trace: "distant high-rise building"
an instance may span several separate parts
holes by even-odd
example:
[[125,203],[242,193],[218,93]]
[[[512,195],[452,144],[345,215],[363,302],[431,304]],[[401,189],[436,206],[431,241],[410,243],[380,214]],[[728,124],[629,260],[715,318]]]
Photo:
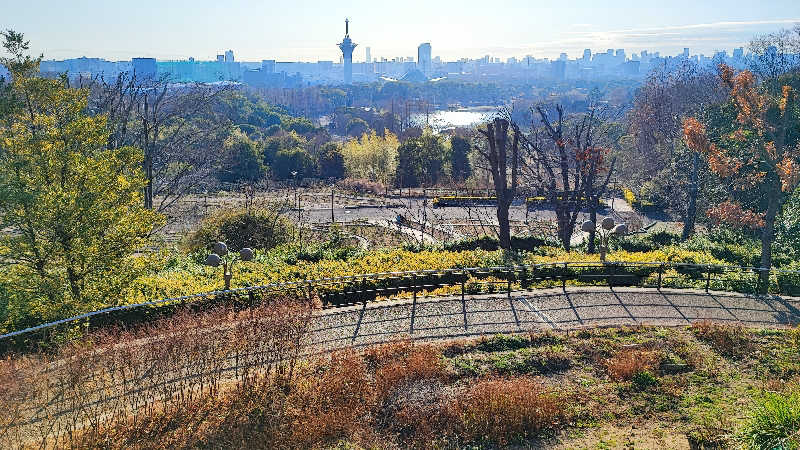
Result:
[[372,62],[371,55],[371,49],[370,47],[366,47],[366,61],[367,63],[371,63]]
[[275,72],[275,68],[276,62],[275,60],[262,60],[261,69],[263,72],[268,73],[273,73]]
[[561,53],[559,57],[559,60],[561,61],[565,61],[569,58],[568,57],[567,53]]
[[616,52],[616,56],[618,59],[622,59],[622,61],[623,63],[626,57],[624,49],[617,49]]
[[735,59],[739,59],[743,58],[744,54],[743,53],[743,48],[741,47],[734,49],[733,56]]
[[564,80],[565,76],[566,62],[559,60],[557,61],[553,61],[550,63],[551,67],[551,74],[554,79],[559,80]]
[[352,53],[357,44],[353,43],[349,36],[349,19],[345,19],[346,31],[343,41],[338,46],[342,52],[344,75],[344,84],[352,84]]
[[224,62],[225,59],[224,55],[220,54],[216,55],[216,61],[219,62]]
[[591,58],[592,54],[590,49],[585,49],[583,53],[583,59],[584,61],[588,61],[592,59]]
[[684,47],[683,52],[681,55],[682,57],[688,59],[689,57],[689,48],[685,48]]
[[155,58],[132,58],[132,66],[136,77],[140,80],[155,80],[157,73],[157,66]]
[[224,61],[227,62],[234,62],[234,54],[232,50],[229,50],[224,53]]
[[418,67],[421,72],[427,76],[430,74],[432,65],[432,52],[430,43],[423,43],[418,46]]

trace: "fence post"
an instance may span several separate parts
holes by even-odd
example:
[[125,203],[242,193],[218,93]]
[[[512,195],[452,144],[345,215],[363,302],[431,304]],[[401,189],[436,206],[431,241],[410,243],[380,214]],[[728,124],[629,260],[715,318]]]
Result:
[[705,291],[708,292],[709,292],[710,286],[711,270],[709,265],[706,265],[707,274],[706,281]]
[[658,280],[658,290],[661,290],[662,286],[662,276],[664,268],[664,264],[663,263],[659,265]]
[[461,297],[462,303],[465,299],[465,281],[467,277],[467,273],[465,270],[463,273],[463,276],[461,280]]
[[566,288],[566,280],[568,267],[568,263],[565,262],[564,265],[564,270],[562,274],[562,289],[565,290]]
[[507,296],[510,300],[511,296],[512,286],[511,275],[512,271],[508,271],[507,290]]
[[416,304],[417,298],[417,292],[416,273],[415,273],[413,274],[412,275],[412,284],[413,300],[414,304]]

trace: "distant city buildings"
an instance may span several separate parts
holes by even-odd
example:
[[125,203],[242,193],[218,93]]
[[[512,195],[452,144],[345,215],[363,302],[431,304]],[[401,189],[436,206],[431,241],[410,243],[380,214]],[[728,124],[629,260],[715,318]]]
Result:
[[157,62],[155,58],[132,58],[132,68],[135,76],[140,80],[156,80],[158,71]]
[[[713,56],[691,55],[688,47],[675,56],[661,56],[659,52],[642,51],[628,56],[625,49],[611,49],[595,53],[587,47],[579,58],[570,59],[567,53],[561,53],[557,59],[537,58],[531,55],[502,59],[488,55],[475,59],[464,58],[453,61],[446,61],[432,55],[431,42],[421,43],[417,49],[416,63],[414,56],[373,57],[371,46],[365,49],[365,62],[353,63],[352,54],[357,45],[349,37],[349,19],[345,19],[345,37],[338,45],[342,55],[339,61],[296,62],[267,59],[256,62],[240,62],[235,60],[233,50],[224,51],[212,61],[196,61],[193,57],[187,60],[163,61],[152,58],[134,58],[130,61],[109,61],[97,58],[78,58],[61,61],[47,60],[41,62],[40,71],[52,75],[67,73],[72,78],[102,77],[109,79],[126,72],[134,72],[139,79],[166,79],[173,82],[239,82],[254,86],[288,88],[318,84],[332,85],[379,81],[404,80],[410,82],[424,82],[431,79],[448,79],[467,82],[507,82],[511,83],[560,82],[572,80],[601,81],[621,79],[630,80],[641,79],[656,68],[673,68],[689,62],[705,67],[713,67],[722,62],[739,69],[751,67],[757,62],[752,54],[745,54],[743,47],[734,49],[731,56],[725,51],[715,52]],[[800,54],[794,56],[800,63]],[[771,58],[769,52],[764,60]],[[0,77],[4,70],[0,66]]]

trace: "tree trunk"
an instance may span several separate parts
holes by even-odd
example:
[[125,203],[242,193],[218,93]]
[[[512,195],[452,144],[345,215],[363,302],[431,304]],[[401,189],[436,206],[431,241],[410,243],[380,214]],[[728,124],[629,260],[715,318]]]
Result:
[[[596,207],[590,205],[590,219],[596,226],[589,232],[588,243],[588,254],[594,254],[596,250],[595,249],[595,241],[597,218]],[[590,204],[594,205],[594,201],[590,200]]]
[[692,166],[691,179],[688,202],[687,212],[684,221],[684,225],[682,233],[682,239],[683,241],[687,240],[694,231],[696,218],[697,206],[696,206],[699,188],[698,183],[699,157],[699,153],[695,151]]
[[760,261],[761,270],[759,278],[759,289],[760,293],[764,294],[768,293],[769,283],[769,275],[771,267],[771,248],[774,238],[774,231],[775,221],[779,207],[779,199],[777,194],[769,197],[768,207],[764,219],[764,227],[761,238],[761,263]]
[[501,248],[509,250],[511,249],[510,227],[509,218],[509,210],[510,202],[505,201],[505,199],[498,199],[497,215],[499,227],[499,240]]

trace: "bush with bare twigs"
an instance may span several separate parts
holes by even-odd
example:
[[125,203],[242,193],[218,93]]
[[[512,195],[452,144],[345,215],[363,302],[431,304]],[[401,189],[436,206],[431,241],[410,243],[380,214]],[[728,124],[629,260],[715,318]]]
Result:
[[117,423],[136,428],[158,413],[167,416],[194,408],[198,401],[219,396],[224,384],[243,389],[265,380],[291,379],[304,347],[313,307],[312,302],[290,298],[276,298],[265,304],[242,312],[224,308],[198,314],[185,311],[154,323],[129,330],[107,330],[89,336],[84,340],[67,344],[56,352],[9,359],[0,364],[0,404],[4,405],[0,418],[4,430],[0,435],[0,448],[13,448],[27,442],[43,446],[83,447],[86,442],[99,442],[105,430]]

